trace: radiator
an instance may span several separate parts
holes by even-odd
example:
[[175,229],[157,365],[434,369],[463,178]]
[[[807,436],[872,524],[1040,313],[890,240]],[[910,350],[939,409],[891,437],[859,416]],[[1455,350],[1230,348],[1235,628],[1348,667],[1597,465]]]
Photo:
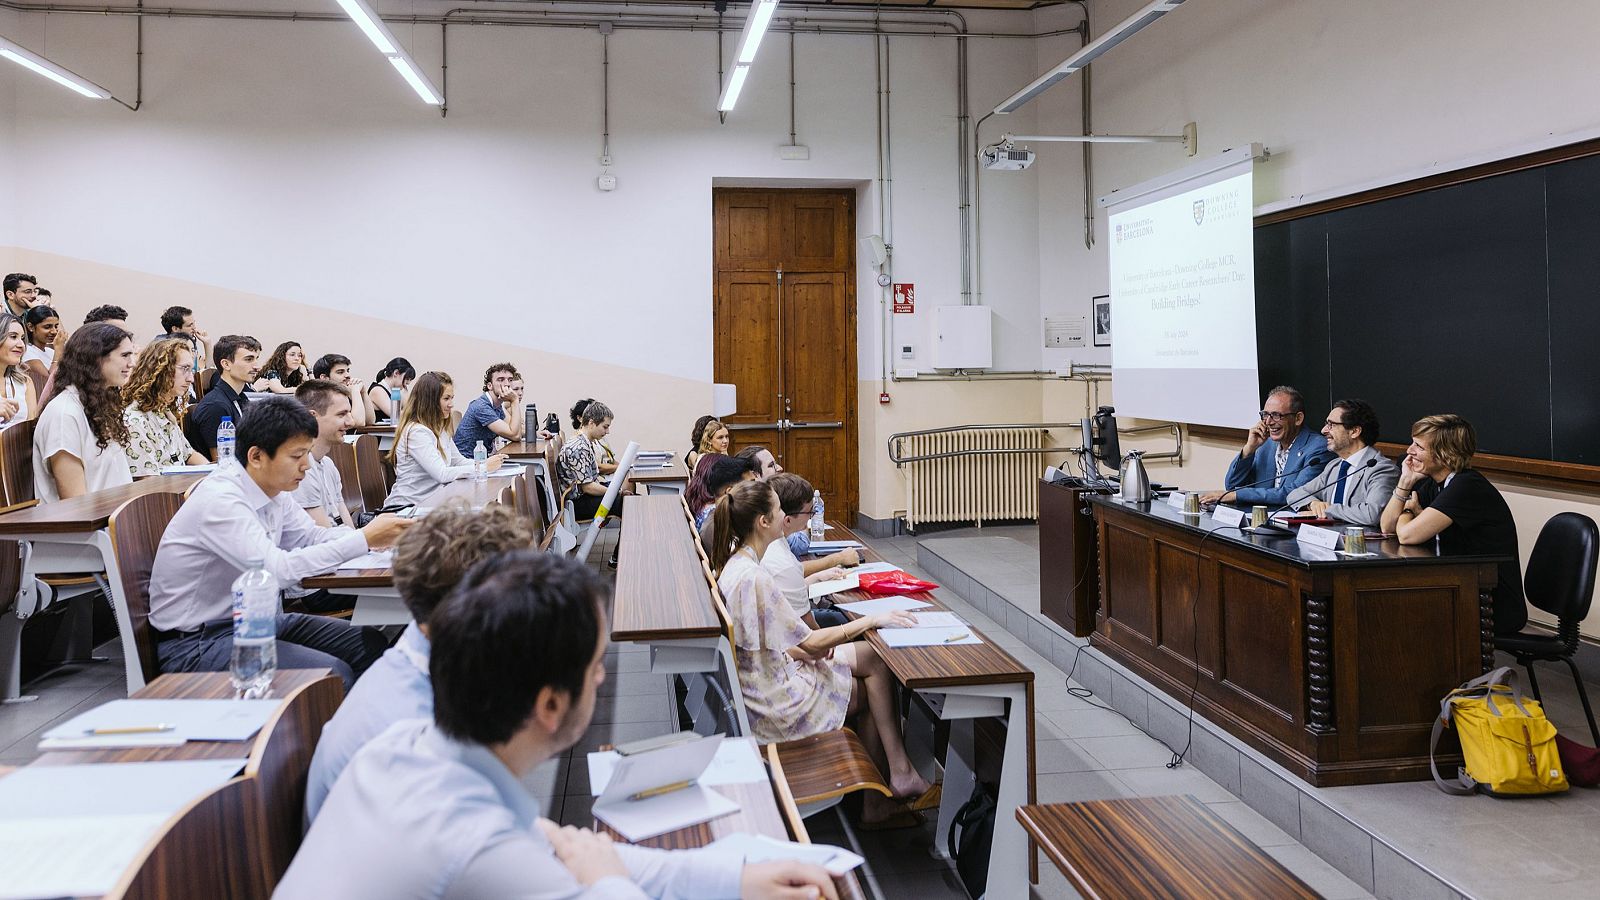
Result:
[[[906,463],[903,467],[906,486],[906,525],[910,531],[925,523],[953,522],[1038,519],[1038,479],[1044,465],[1042,453],[1017,453],[961,456]],[[971,450],[1044,448],[1048,432],[1043,427],[993,430],[959,431],[902,437],[898,454],[906,457]]]

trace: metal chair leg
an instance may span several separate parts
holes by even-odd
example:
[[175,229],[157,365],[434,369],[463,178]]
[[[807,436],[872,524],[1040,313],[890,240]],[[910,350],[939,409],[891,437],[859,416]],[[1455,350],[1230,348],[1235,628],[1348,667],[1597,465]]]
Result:
[[1597,727],[1596,722],[1587,693],[1586,687],[1573,658],[1569,656],[1563,658],[1573,675],[1580,699],[1585,712],[1595,746],[1600,748],[1600,727]]
[[1519,658],[1519,661],[1523,666],[1528,675],[1529,683],[1534,698],[1542,704],[1543,702],[1534,666],[1534,660],[1530,658]]

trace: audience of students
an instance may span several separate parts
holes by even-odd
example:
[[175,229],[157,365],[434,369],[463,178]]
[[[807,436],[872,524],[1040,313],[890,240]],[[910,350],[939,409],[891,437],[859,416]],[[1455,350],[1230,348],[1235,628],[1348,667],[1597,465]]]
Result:
[[[417,377],[415,369],[405,358],[392,358],[375,376],[373,382],[366,390],[368,404],[373,414],[373,423],[396,421],[401,413],[412,381]],[[393,406],[391,395],[392,390],[401,390],[400,407]]]
[[37,414],[39,404],[33,381],[22,369],[22,360],[27,344],[21,320],[9,312],[2,312],[0,316],[0,430],[32,418]]
[[370,417],[368,413],[367,386],[365,382],[354,377],[350,359],[340,354],[331,353],[320,357],[312,366],[312,376],[316,379],[325,379],[344,388],[351,398],[351,412],[355,428],[369,425]]
[[38,296],[37,277],[23,273],[10,273],[5,276],[2,283],[6,310],[13,316],[22,318],[30,308],[36,304]]
[[592,718],[599,687],[606,679],[604,586],[582,563],[522,549],[481,561],[430,619],[432,648],[428,663],[433,693],[433,718],[396,723],[356,754],[333,787],[277,891],[278,898],[419,896],[446,897],[666,897],[717,900],[837,896],[825,869],[790,862],[744,864],[742,855],[715,848],[672,852],[617,844],[585,829],[559,827],[542,817],[541,804],[521,783],[540,764],[566,751],[582,737]]
[[467,571],[480,560],[504,551],[531,547],[537,538],[533,521],[497,504],[476,513],[459,504],[435,509],[404,534],[396,544],[393,563],[395,589],[413,618],[394,646],[389,648],[359,681],[324,728],[311,761],[305,808],[307,826],[316,819],[322,803],[349,761],[362,746],[399,720],[433,717],[433,692],[429,677],[429,619]]
[[[443,372],[428,372],[417,378],[404,404],[389,457],[395,471],[395,481],[384,505],[391,506],[418,505],[445,483],[472,475],[474,462],[460,453],[451,437],[454,391],[453,380]],[[486,473],[497,470],[506,457],[501,454],[493,454],[487,458]]]
[[79,328],[61,352],[57,389],[43,400],[34,436],[32,453],[35,493],[42,504],[131,483],[131,469],[125,448],[129,438],[120,391],[132,371],[135,351],[131,334],[115,325],[96,323]]
[[258,377],[252,384],[250,390],[259,393],[293,394],[301,382],[311,377],[302,346],[296,341],[287,341],[280,344],[262,366]]
[[509,441],[521,441],[524,435],[524,410],[511,384],[519,377],[515,366],[510,363],[495,363],[486,370],[483,381],[483,393],[473,399],[469,404],[454,432],[453,441],[458,451],[465,457],[471,457],[478,442],[482,442],[486,450],[494,451],[498,440]]
[[67,333],[61,328],[59,315],[54,308],[46,305],[37,305],[26,311],[22,318],[27,340],[23,361],[24,368],[40,379],[47,377],[54,367],[57,356],[67,342]]
[[[412,521],[385,513],[360,530],[319,527],[292,497],[311,464],[311,449],[319,433],[316,417],[292,397],[265,397],[252,402],[238,429],[236,460],[224,463],[197,485],[167,527],[157,549],[150,577],[150,622],[160,671],[224,671],[230,664],[233,630],[231,585],[252,564],[261,563],[285,587],[297,586],[302,578],[326,572],[371,550],[389,548]],[[277,655],[280,668],[330,668],[343,679],[346,691],[388,646],[380,632],[326,616],[280,613],[277,623]]]
[[125,330],[130,330],[128,324],[129,314],[123,307],[112,305],[102,305],[93,307],[85,317],[84,324],[91,324],[101,322],[112,324]]
[[181,425],[181,405],[193,382],[195,366],[190,342],[179,338],[163,338],[152,343],[141,352],[121,395],[124,405],[122,415],[127,431],[125,447],[130,468],[134,476],[156,475],[167,466],[206,464],[210,460],[193,449],[183,432]]
[[245,391],[256,378],[261,344],[253,337],[241,335],[223,335],[215,344],[213,354],[217,371],[210,387],[200,401],[190,408],[185,434],[193,449],[210,459],[216,459],[217,430],[223,418],[230,418],[237,430],[240,426],[244,411],[251,401]]
[[[904,611],[859,618],[843,626],[812,630],[795,612],[761,561],[773,542],[781,542],[784,515],[777,495],[767,482],[741,483],[717,502],[711,563],[732,624],[740,686],[753,733],[762,743],[792,740],[839,728],[851,714],[864,746],[889,777],[895,798],[920,798],[931,789],[907,757],[900,733],[893,678],[871,645],[858,639],[874,628],[914,625],[916,617]],[[881,823],[904,811],[896,803],[864,792],[864,820]]]

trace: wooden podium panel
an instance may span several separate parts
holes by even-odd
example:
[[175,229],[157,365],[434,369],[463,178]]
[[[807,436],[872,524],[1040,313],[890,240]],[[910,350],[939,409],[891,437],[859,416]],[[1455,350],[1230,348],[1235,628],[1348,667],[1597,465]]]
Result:
[[1196,711],[1313,784],[1325,786],[1428,778],[1428,738],[1444,693],[1485,671],[1492,662],[1492,590],[1498,559],[1488,557],[1441,557],[1431,548],[1404,547],[1393,541],[1369,544],[1376,556],[1357,560],[1299,544],[1291,536],[1251,535],[1218,527],[1207,516],[1189,517],[1160,503],[1135,506],[1097,495],[1089,500],[1096,519],[1101,599],[1095,646],[1182,703],[1193,694]]

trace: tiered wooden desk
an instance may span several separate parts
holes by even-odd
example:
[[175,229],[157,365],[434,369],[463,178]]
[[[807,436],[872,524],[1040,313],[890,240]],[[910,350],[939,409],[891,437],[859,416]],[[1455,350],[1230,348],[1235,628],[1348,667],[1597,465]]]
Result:
[[31,548],[20,579],[25,590],[32,590],[37,574],[105,573],[105,586],[124,648],[127,688],[131,694],[145,684],[133,638],[132,624],[115,555],[107,529],[110,516],[128,500],[150,493],[181,493],[204,477],[200,474],[153,476],[129,484],[53,503],[42,504],[0,515],[0,539],[31,543]]
[[[1030,881],[1037,881],[1036,861],[1028,851],[1028,840],[1016,818],[1016,810],[1036,800],[1034,744],[1034,673],[974,627],[971,633],[983,639],[983,644],[900,648],[889,647],[876,630],[866,636],[900,684],[919,693],[936,715],[950,724],[950,734],[945,758],[943,790],[936,835],[941,843],[960,807],[970,798],[975,783],[976,753],[974,719],[997,717],[1006,724],[998,802],[986,897],[994,898],[1026,898]],[[848,527],[831,522],[830,540],[861,540]],[[872,598],[859,590],[833,595],[836,602],[844,603]],[[933,605],[930,611],[947,609],[932,592],[908,595]],[[882,561],[868,546],[864,552],[868,562]]]
[[1233,900],[1312,900],[1321,896],[1192,796],[1169,796],[1027,806],[1017,811],[1016,818],[1084,898],[1229,898]]

